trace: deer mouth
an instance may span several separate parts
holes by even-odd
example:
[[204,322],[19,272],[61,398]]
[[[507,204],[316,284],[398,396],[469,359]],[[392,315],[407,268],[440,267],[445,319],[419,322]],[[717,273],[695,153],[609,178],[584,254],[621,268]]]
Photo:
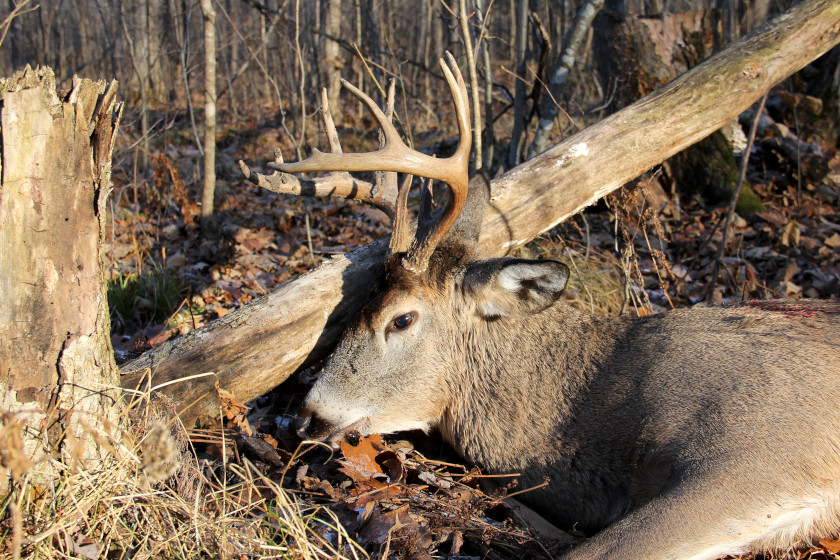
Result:
[[339,447],[338,442],[343,441],[347,441],[348,436],[354,432],[356,432],[370,422],[370,417],[366,416],[359,419],[337,430],[330,430],[329,424],[307,410],[300,418],[297,431],[298,435],[301,439],[310,439],[330,444],[335,450]]
[[345,427],[334,432],[325,437],[320,440],[330,444],[335,448],[337,448],[340,441],[347,441],[347,437],[352,433],[357,431],[370,422],[370,417],[365,416],[359,419]]

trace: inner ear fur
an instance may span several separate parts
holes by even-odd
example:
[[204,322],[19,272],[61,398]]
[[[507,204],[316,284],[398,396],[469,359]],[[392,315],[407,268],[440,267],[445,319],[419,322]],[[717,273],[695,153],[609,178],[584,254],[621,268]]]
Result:
[[537,313],[552,305],[559,298],[566,286],[569,276],[569,268],[560,262],[547,260],[540,261],[510,258],[498,258],[476,262],[469,265],[464,277],[463,288],[464,296],[473,301],[479,315],[487,319],[492,319],[505,316],[522,316]]

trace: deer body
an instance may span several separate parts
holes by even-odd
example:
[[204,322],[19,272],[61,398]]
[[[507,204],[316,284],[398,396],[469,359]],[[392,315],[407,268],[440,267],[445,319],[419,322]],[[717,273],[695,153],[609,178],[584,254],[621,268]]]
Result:
[[479,175],[468,180],[469,126],[466,88],[452,56],[442,65],[457,111],[461,142],[454,156],[443,159],[413,156],[386,116],[363,92],[347,87],[368,106],[384,131],[385,146],[370,154],[317,153],[301,162],[273,166],[283,172],[384,170],[418,174],[446,181],[452,193],[439,221],[421,209],[417,232],[411,238],[406,203],[410,181],[406,181],[394,200],[369,197],[395,217],[390,256],[374,296],[348,330],[301,409],[301,436],[335,442],[354,429],[363,434],[437,428],[465,458],[495,473],[520,473],[520,489],[550,481],[547,487],[521,495],[526,502],[559,524],[601,532],[568,553],[567,558],[640,560],[709,559],[756,549],[783,549],[801,540],[835,534],[840,522],[840,304],[832,302],[765,302],[729,308],[697,308],[637,319],[593,317],[560,301],[570,271],[560,262],[480,257],[476,242],[489,196],[489,182]]
[[[835,534],[840,518],[840,305],[816,302],[680,310],[641,319],[600,319],[558,301],[532,314],[514,307],[527,298],[518,286],[506,293],[474,289],[475,262],[453,270],[437,288],[391,277],[393,288],[373,302],[346,336],[305,402],[311,437],[329,437],[351,425],[365,433],[437,427],[462,456],[494,473],[520,473],[519,489],[550,481],[548,487],[521,495],[525,502],[562,526],[604,532],[571,551],[568,558],[712,558],[759,549],[782,549],[799,540]],[[417,332],[397,331],[384,338],[389,320],[412,312]],[[563,265],[510,259],[512,267],[539,267],[564,276]],[[487,309],[507,314],[486,316]]]
[[[530,323],[552,331],[553,341],[522,324],[503,328],[496,360],[463,375],[461,391],[454,393],[456,415],[444,414],[440,429],[465,457],[495,472],[521,472],[520,489],[550,480],[549,487],[520,496],[533,507],[567,528],[576,525],[588,533],[609,526],[607,531],[572,551],[569,558],[713,558],[757,549],[787,547],[797,539],[832,535],[837,530],[840,501],[840,414],[836,410],[840,372],[840,313],[804,320],[749,307],[685,310],[639,320],[603,321],[558,304]],[[522,349],[522,340],[540,340],[540,346]]]

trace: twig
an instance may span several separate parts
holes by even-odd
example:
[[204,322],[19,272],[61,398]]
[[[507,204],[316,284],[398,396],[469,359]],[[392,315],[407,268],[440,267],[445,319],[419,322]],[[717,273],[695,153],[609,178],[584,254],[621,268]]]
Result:
[[699,247],[694,253],[694,254],[684,259],[680,260],[680,264],[686,264],[691,262],[699,256],[711,240],[714,235],[726,217],[726,214],[721,214],[709,233]]
[[546,487],[550,483],[546,479],[543,483],[505,495],[504,498],[510,498],[514,496],[529,492]]
[[36,10],[40,7],[40,4],[34,6],[26,9],[24,9],[29,2],[29,0],[15,1],[13,8],[0,24],[0,45],[1,47],[14,19],[17,17]]
[[305,224],[306,230],[307,240],[309,251],[310,261],[310,265],[314,267],[315,263],[311,232],[310,223],[309,211],[307,210],[305,217]]
[[459,13],[458,17],[465,49],[467,66],[469,75],[471,100],[473,116],[473,139],[474,167],[477,171],[482,168],[482,138],[480,122],[481,110],[480,110],[476,67],[472,39],[469,30],[469,25],[468,16],[466,8],[466,0],[459,0]]
[[748,138],[748,142],[743,154],[741,164],[738,180],[732,195],[727,213],[722,236],[722,240],[717,252],[714,263],[711,280],[707,288],[705,299],[707,303],[711,303],[713,298],[715,288],[720,264],[726,247],[729,229],[743,182],[745,181],[750,156],[754,142],[761,114],[763,112],[768,93],[767,91],[762,97],[759,102],[758,108],[755,113]]
[[797,205],[801,207],[802,201],[802,175],[801,152],[800,130],[797,112],[797,107],[795,103],[792,109],[796,134],[796,152],[797,174]]

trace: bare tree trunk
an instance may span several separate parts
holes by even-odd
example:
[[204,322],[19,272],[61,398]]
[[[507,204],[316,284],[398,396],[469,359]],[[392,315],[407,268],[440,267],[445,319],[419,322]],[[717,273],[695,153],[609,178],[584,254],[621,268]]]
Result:
[[516,69],[517,75],[516,79],[514,105],[514,123],[510,141],[508,157],[508,168],[514,168],[521,160],[521,148],[523,141],[525,118],[526,75],[527,71],[528,16],[529,4],[528,0],[519,0],[517,5],[516,20]]
[[[493,104],[493,77],[490,59],[490,43],[486,36],[486,31],[483,40],[483,44],[478,43],[482,57],[483,70],[485,79],[484,84],[484,112],[483,151],[480,155],[482,159],[484,167],[492,167],[495,144]],[[484,0],[476,0],[476,12],[479,23],[483,30],[486,24],[486,14],[484,6]],[[477,121],[478,115],[475,116]]]
[[[446,50],[443,37],[444,37],[443,22],[440,2],[436,0],[431,0],[430,12],[432,31],[432,49],[431,47],[432,58]],[[426,87],[424,102],[428,106],[436,95],[432,87]],[[427,68],[429,67],[428,63],[432,61],[427,61]]]
[[723,42],[718,30],[720,26],[719,13],[712,9],[663,14],[659,17],[642,18],[630,13],[617,11],[619,2],[608,0],[595,22],[595,41],[600,73],[605,84],[614,83],[613,92],[614,108],[621,108],[658,88],[707,57],[721,47]]
[[[647,170],[714,131],[759,99],[769,88],[839,43],[840,4],[833,0],[804,0],[755,34],[749,35],[644,99],[590,127],[493,181],[491,208],[484,221],[480,243],[485,255],[500,255],[522,245]],[[332,348],[345,323],[364,303],[385,252],[385,242],[377,242],[334,260],[288,284],[258,301],[175,341],[162,345],[123,367],[123,387],[135,386],[146,368],[152,368],[153,385],[208,372],[215,374],[169,385],[163,390],[178,404],[184,423],[191,424],[198,416],[219,410],[213,387],[216,381],[243,402],[261,395],[287,378],[294,370],[323,358]]]
[[[268,45],[270,38],[270,34],[267,29],[268,25],[268,20],[264,14],[260,14],[260,23],[261,45]],[[272,96],[270,82],[265,76],[262,82],[263,90],[262,92],[263,102],[267,107],[271,102]],[[269,55],[270,49],[264,48],[262,56],[263,60],[263,67],[267,73],[271,71],[269,61]]]
[[771,11],[771,0],[752,0],[745,3],[744,10],[740,23],[741,32],[745,34],[762,24],[769,18]]
[[517,21],[517,0],[509,0],[508,11],[508,15],[510,23],[510,32],[509,55],[508,57],[514,66],[515,67],[518,61],[517,56],[516,46],[518,43],[518,28],[515,22]]
[[[236,75],[236,65],[239,59],[239,41],[233,40],[229,42],[228,48],[222,50],[223,66],[227,70],[222,72],[222,78],[227,85],[225,89],[228,93],[228,101],[234,122],[239,122],[239,101],[237,98],[237,88],[235,88],[233,82]],[[231,0],[226,0],[226,4],[225,8],[231,20],[230,24],[235,25],[233,18],[234,14],[234,9]],[[246,104],[248,103],[247,96],[249,95],[251,88],[246,87],[244,95]],[[216,102],[222,96],[216,95]],[[218,75],[218,63],[217,65],[217,77]]]
[[[369,56],[374,63],[372,68],[374,81],[381,87],[382,86],[381,65],[380,40],[378,25],[373,0],[366,0],[362,7],[363,15],[363,19],[368,37],[369,51]],[[373,98],[381,102],[382,96],[377,90]]]
[[152,103],[156,105],[166,101],[168,93],[168,82],[164,64],[165,60],[163,40],[165,36],[165,30],[167,22],[165,2],[161,0],[143,0],[145,16],[145,29],[141,30],[143,39],[145,62],[144,60],[147,81],[146,86],[149,91],[149,97]]
[[202,235],[207,236],[215,235],[213,220],[215,185],[216,109],[216,56],[215,13],[211,0],[201,0],[201,8],[204,20],[205,78],[205,89],[204,93],[205,107],[204,162],[204,173],[202,197],[201,222]]
[[339,44],[338,40],[341,34],[341,23],[342,19],[341,0],[330,0],[326,16],[325,29],[326,36],[324,50],[324,59],[321,61],[326,78],[329,104],[333,108],[336,121],[340,124],[343,120],[339,107],[340,79],[343,62],[340,56]]
[[[116,414],[118,373],[110,341],[110,322],[100,251],[105,226],[106,206],[111,187],[111,154],[122,105],[116,101],[116,84],[75,79],[73,89],[65,99],[59,98],[51,68],[28,69],[0,82],[2,141],[2,183],[0,187],[0,288],[5,302],[0,308],[0,412],[0,421],[7,429],[19,423],[25,456],[45,469],[51,468],[51,456],[71,465],[93,466],[100,456],[101,430]],[[10,452],[13,438],[4,440],[4,457]],[[0,488],[7,489],[9,480],[3,477]]]
[[543,96],[543,101],[540,113],[539,125],[529,151],[529,159],[544,150],[555,120],[560,109],[559,104],[562,97],[562,93],[575,62],[576,54],[583,39],[588,32],[596,15],[603,6],[605,0],[586,0],[577,15],[571,30],[564,44],[560,60],[550,80],[549,87],[549,95]]
[[305,89],[306,71],[300,39],[300,0],[294,0],[294,18],[295,32],[294,36],[295,44],[295,67],[298,80],[298,101],[300,104],[300,128],[297,143],[298,153],[305,143],[307,118]]
[[[433,36],[432,30],[433,22],[433,6],[438,3],[433,0],[424,0],[423,31],[421,40],[423,41],[422,57],[417,58],[422,61],[423,69],[428,69],[430,61],[430,52]],[[430,72],[422,72],[423,80],[423,90],[425,94],[423,101],[428,105],[428,98],[430,87]]]

